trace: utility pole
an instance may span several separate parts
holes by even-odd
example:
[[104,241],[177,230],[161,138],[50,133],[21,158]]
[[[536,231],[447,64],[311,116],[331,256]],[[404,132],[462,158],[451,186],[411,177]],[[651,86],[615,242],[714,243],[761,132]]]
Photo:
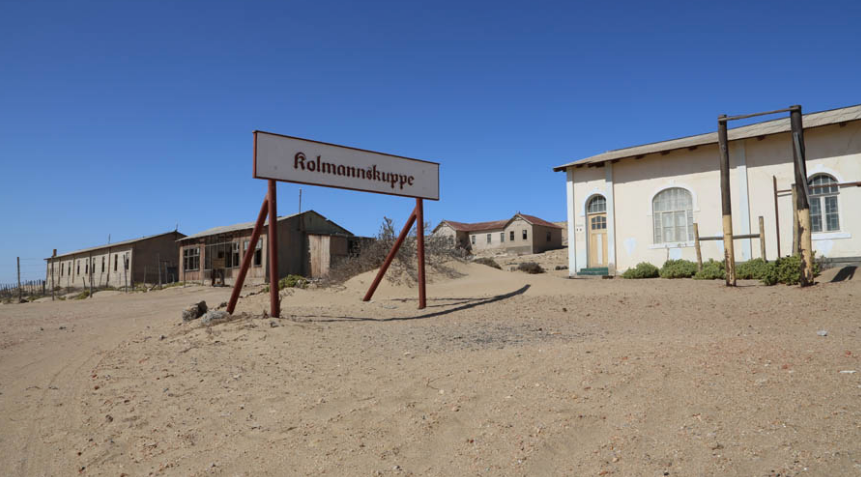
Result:
[[720,151],[720,168],[721,190],[723,225],[723,235],[725,258],[726,286],[736,286],[736,282],[733,239],[733,229],[730,190],[729,165],[727,120],[727,115],[721,115],[718,120],[719,124],[718,135]]
[[799,232],[799,250],[802,260],[800,286],[804,287],[814,285],[812,240],[812,236],[807,181],[805,150],[805,145],[803,133],[803,125],[801,105],[790,106],[790,113],[793,147],[794,166],[796,189],[797,225]]
[[20,274],[20,257],[17,257],[17,271],[18,293],[18,298],[19,304],[22,300],[22,292]]
[[302,190],[303,189],[299,188],[299,197],[298,212],[301,213],[302,211]]
[[160,290],[162,287],[162,269],[160,257],[160,253],[157,253],[158,269],[158,284]]
[[53,252],[51,262],[51,283],[52,297],[52,301],[56,300],[55,299],[55,293],[54,288],[55,290],[54,276],[55,260],[57,253],[57,249],[53,249]]

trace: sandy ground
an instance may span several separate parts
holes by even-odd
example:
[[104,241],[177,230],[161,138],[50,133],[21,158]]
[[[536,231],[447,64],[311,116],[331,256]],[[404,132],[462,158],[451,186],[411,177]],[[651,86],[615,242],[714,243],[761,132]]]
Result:
[[147,293],[106,295],[89,300],[0,306],[0,465],[5,475],[228,475],[473,475],[816,476],[861,475],[861,280],[826,283],[807,289],[743,285],[729,290],[720,283],[688,280],[567,280],[558,274],[528,275],[471,264],[458,266],[464,277],[432,283],[427,310],[416,311],[416,289],[383,284],[371,304],[358,301],[371,276],[359,276],[338,290],[299,290],[284,292],[281,320],[258,316],[268,305],[267,294],[243,298],[234,320],[209,326],[180,323],[180,309],[198,299],[216,305],[227,299],[230,290],[193,287]]

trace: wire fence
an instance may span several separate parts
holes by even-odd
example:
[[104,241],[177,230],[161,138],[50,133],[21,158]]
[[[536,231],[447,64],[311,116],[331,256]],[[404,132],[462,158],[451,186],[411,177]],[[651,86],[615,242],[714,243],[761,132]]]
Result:
[[22,281],[19,289],[18,283],[10,284],[0,284],[0,300],[5,301],[10,301],[20,299],[32,299],[44,296],[50,294],[50,290],[45,280],[30,280]]

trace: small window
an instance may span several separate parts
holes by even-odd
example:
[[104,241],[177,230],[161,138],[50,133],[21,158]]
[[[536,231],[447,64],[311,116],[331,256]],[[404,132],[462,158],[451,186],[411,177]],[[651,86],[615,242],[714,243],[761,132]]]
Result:
[[129,258],[127,254],[124,257],[124,269],[127,270],[129,269]]
[[509,232],[509,239],[512,243],[513,242],[515,241],[515,233],[513,230]]
[[548,231],[546,234],[546,240],[548,243],[551,242],[551,232]]
[[183,269],[186,271],[192,271],[199,270],[200,261],[199,252],[199,247],[191,247],[183,250]]
[[471,236],[471,241],[472,245],[475,245],[476,243],[476,236],[474,235]]
[[522,232],[522,238],[523,240],[527,240],[528,236],[527,231],[527,229],[523,229]]
[[505,241],[505,233],[503,232],[501,233],[500,234],[500,243],[504,243]]
[[104,273],[105,271],[105,266],[106,258],[103,256],[101,260],[101,273]]
[[491,244],[491,240],[492,234],[487,234],[486,237],[486,242],[487,244]]
[[89,275],[89,262],[88,260],[85,264],[85,274],[88,275]]
[[256,245],[254,259],[254,265],[257,266],[261,266],[262,264],[262,238],[257,240],[258,241]]
[[823,232],[834,232],[840,230],[838,202],[839,188],[835,179],[829,175],[823,174],[817,174],[808,180],[811,224],[811,230],[816,233]]
[[231,262],[228,267],[229,268],[234,267],[238,267],[240,263],[240,257],[239,248],[240,244],[237,242],[232,242],[232,258]]
[[61,263],[61,265],[60,276],[62,277],[64,273],[64,263]]
[[115,273],[117,270],[118,272],[118,255],[115,255],[114,268]]
[[606,199],[602,196],[594,196],[589,202],[587,206],[587,214],[602,213],[606,212]]

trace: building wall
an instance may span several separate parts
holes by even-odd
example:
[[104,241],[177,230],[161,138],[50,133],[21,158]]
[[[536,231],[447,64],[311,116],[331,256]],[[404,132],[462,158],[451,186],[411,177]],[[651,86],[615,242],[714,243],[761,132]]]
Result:
[[[180,242],[178,253],[180,281],[201,282],[208,282],[212,279],[211,271],[206,269],[206,245],[204,237],[196,240]],[[261,265],[255,265],[253,261],[246,275],[245,284],[258,284],[267,282],[268,244],[268,237],[265,230],[260,237],[262,243],[261,258]],[[244,255],[243,246],[245,241],[249,241],[248,247],[253,248],[254,244],[250,243],[251,234],[252,230],[243,230],[234,233],[227,237],[212,241],[211,243],[239,243],[240,249],[240,264]],[[200,247],[200,269],[195,271],[188,271],[183,269],[183,250],[195,247]],[[225,283],[231,284],[239,272],[239,266],[225,269]]]
[[[528,254],[535,253],[535,228],[533,225],[519,217],[515,217],[504,229],[506,243],[505,246],[510,252]],[[523,240],[523,232],[525,229],[527,233],[527,238]],[[511,240],[511,232],[514,232],[514,241]]]
[[[575,222],[569,250],[578,270],[587,266],[587,252],[585,204],[596,193],[613,199],[614,221],[610,222],[608,209],[608,228],[615,227],[608,245],[615,253],[615,269],[622,271],[644,260],[659,266],[668,259],[696,259],[693,243],[655,244],[653,233],[652,199],[659,191],[673,187],[681,187],[691,192],[693,203],[693,221],[698,224],[700,236],[722,236],[719,160],[717,144],[690,150],[674,151],[666,155],[652,154],[638,160],[630,158],[602,167],[585,167],[573,169],[573,199],[570,204]],[[775,259],[777,250],[772,176],[777,176],[778,189],[788,189],[793,180],[792,154],[789,133],[784,133],[759,140],[755,138],[730,142],[730,181],[734,234],[759,233],[758,216],[764,216],[767,259]],[[841,127],[837,125],[805,130],[808,176],[827,171],[840,182],[861,181],[861,122],[854,122]],[[861,214],[851,214],[852,204],[861,203],[861,187],[840,188],[839,201],[841,231],[835,234],[814,234],[814,248],[819,256],[834,257],[861,256]],[[778,198],[781,252],[784,256],[791,252],[792,230],[792,203],[788,193]],[[734,241],[737,261],[760,257],[758,238]],[[708,241],[701,244],[703,259],[723,260],[723,241]]]
[[446,238],[450,240],[453,245],[457,245],[465,248],[469,248],[469,232],[458,231],[446,224],[442,224],[434,231],[433,235],[436,237]]
[[[124,268],[126,258],[128,259],[130,268],[133,255],[132,244],[112,248],[107,247],[90,252],[61,257],[54,261],[54,285],[66,288],[80,288],[89,287],[90,283],[89,269],[91,264],[95,266],[92,277],[93,285],[97,287],[107,286],[120,287],[125,286],[127,279],[132,280],[131,272],[127,273]],[[47,282],[51,284],[51,270],[49,261],[46,278]],[[117,271],[114,270],[114,260],[117,260]],[[104,272],[102,270],[102,263],[103,259],[105,264]]]
[[[496,249],[505,249],[509,248],[508,240],[508,236],[505,237],[505,242],[502,242],[500,238],[500,233],[504,233],[504,229],[495,229],[497,230],[470,232],[468,232],[468,237],[470,248],[474,252]],[[489,244],[487,241],[487,235],[490,234],[491,240]],[[475,244],[472,243],[472,237],[475,237]]]
[[177,266],[178,249],[177,240],[184,235],[176,232],[172,234],[167,234],[133,243],[134,257],[131,269],[131,273],[134,283],[144,283],[155,284],[159,282],[159,269],[161,260],[161,283],[167,283],[171,277],[166,276],[167,272],[164,265]]

